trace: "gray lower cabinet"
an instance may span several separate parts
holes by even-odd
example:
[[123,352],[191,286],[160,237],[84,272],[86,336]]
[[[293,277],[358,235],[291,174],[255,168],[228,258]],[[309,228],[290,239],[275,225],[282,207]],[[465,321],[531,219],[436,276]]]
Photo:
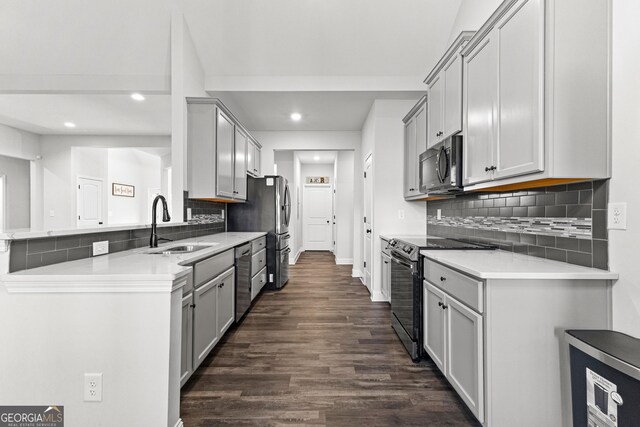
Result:
[[193,357],[193,369],[196,370],[218,341],[219,334],[217,327],[217,313],[218,305],[217,300],[219,283],[217,277],[200,287],[195,289],[194,294],[194,302],[195,306],[194,313],[194,323],[193,346],[194,350]]
[[235,269],[233,268],[226,272],[218,279],[217,292],[217,310],[216,308],[218,337],[221,338],[234,322],[235,318]]
[[194,299],[193,293],[189,290],[187,295],[183,296],[182,301],[182,318],[181,363],[180,386],[184,385],[191,375],[193,371],[193,297]]
[[266,283],[267,279],[266,277],[267,273],[267,267],[263,267],[252,279],[251,284],[251,300],[255,299],[262,289]]
[[555,426],[571,425],[565,418],[570,409],[565,408],[562,394],[564,361],[561,333],[564,329],[609,329],[610,281],[598,279],[554,278],[523,278],[521,272],[514,278],[507,277],[479,279],[428,258],[424,260],[423,305],[423,345],[425,350],[481,424],[494,427],[511,426]]
[[483,385],[483,342],[482,315],[475,312],[461,303],[451,296],[425,281],[423,287],[424,308],[425,312],[423,316],[424,326],[424,348],[475,416],[482,422],[484,418]]

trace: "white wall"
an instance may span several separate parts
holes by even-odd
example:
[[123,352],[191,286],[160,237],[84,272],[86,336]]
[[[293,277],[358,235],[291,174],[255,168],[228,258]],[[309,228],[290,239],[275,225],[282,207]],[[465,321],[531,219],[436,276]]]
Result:
[[5,188],[3,189],[5,196],[5,228],[10,229],[29,228],[30,224],[30,161],[22,159],[0,155],[0,175],[5,175]]
[[640,58],[637,53],[640,42],[640,3],[636,0],[614,0],[613,5],[612,120],[613,153],[612,162],[613,177],[610,182],[610,202],[626,202],[628,206],[627,231],[613,230],[609,232],[609,249],[610,269],[620,274],[620,279],[613,285],[613,328],[640,338],[640,264],[637,257],[638,237],[640,233],[640,194],[635,188],[639,178],[640,150],[637,145],[640,138],[640,105],[638,101],[640,97]]
[[[151,217],[150,190],[153,190],[153,194],[161,190],[161,157],[133,149],[114,148],[108,150],[108,177],[107,181],[108,207],[108,216],[107,220],[109,225],[151,223]],[[110,184],[115,182],[135,186],[135,198],[112,196]],[[160,212],[157,213],[160,218]]]
[[336,251],[335,255],[337,264],[353,264],[353,250],[354,242],[352,237],[354,228],[354,151],[340,151],[337,153],[335,186],[336,192]]
[[[47,135],[41,137],[42,160],[40,162],[42,170],[42,198],[43,202],[40,217],[44,217],[42,228],[46,230],[74,228],[76,224],[76,169],[72,160],[72,149],[85,148],[102,149],[111,148],[152,147],[168,147],[171,139],[167,136],[83,136],[61,135]],[[91,167],[85,169],[86,175],[95,177],[99,170],[94,161]],[[110,183],[107,183],[106,169],[102,175],[105,182],[105,194],[110,193]],[[178,214],[178,219],[182,222],[182,215]],[[49,216],[52,210],[55,216]],[[109,218],[105,214],[104,221]]]
[[306,184],[306,177],[315,177],[322,176],[329,177],[331,185],[333,184],[332,180],[334,175],[334,163],[328,164],[302,163],[301,171],[302,177],[302,182]]
[[[373,210],[372,221],[373,225],[372,282],[372,300],[381,300],[381,262],[379,254],[381,250],[380,235],[426,235],[426,208],[424,202],[406,202],[403,196],[404,177],[403,172],[404,151],[403,147],[404,135],[404,126],[402,119],[415,104],[415,100],[376,100],[363,127],[363,147],[361,164],[369,153],[373,153]],[[400,211],[404,212],[404,219],[400,219]],[[363,242],[359,242],[363,249]]]
[[[449,38],[449,43],[453,42],[462,31],[476,31],[480,28],[504,0],[462,0],[452,27]],[[435,63],[431,65],[435,67]]]

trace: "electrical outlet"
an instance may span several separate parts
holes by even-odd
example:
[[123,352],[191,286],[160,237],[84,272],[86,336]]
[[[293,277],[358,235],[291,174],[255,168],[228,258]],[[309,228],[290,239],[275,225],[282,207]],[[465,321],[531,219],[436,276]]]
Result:
[[405,211],[403,210],[398,210],[398,219],[402,220],[405,219]]
[[442,213],[441,209],[437,209],[437,220],[440,220],[442,217]]
[[608,229],[626,230],[627,226],[627,203],[609,203],[608,208]]
[[84,401],[91,402],[102,402],[102,373],[84,373]]
[[221,210],[221,219],[224,219],[225,217],[225,210],[223,210],[225,209]]
[[192,220],[192,210],[191,208],[187,208],[187,219],[188,221]]
[[93,256],[103,255],[109,253],[109,241],[100,241],[98,242],[94,242],[93,245]]
[[54,210],[50,210],[49,212],[49,216],[51,217],[55,217],[55,212]]

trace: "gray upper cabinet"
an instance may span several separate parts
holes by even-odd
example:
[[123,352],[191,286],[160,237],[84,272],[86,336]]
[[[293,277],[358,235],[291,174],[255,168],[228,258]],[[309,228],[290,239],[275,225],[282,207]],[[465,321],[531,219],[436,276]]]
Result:
[[[579,1],[531,0],[505,0],[495,12],[463,48],[463,133],[465,137],[463,155],[465,188],[475,190],[495,186],[517,186],[525,182],[543,185],[551,180],[568,182],[584,179],[609,178],[611,157],[609,110],[610,15],[606,1],[592,0]],[[590,13],[574,13],[584,9]]]
[[188,150],[188,182],[189,198],[211,199],[225,201],[246,201],[247,173],[257,176],[259,172],[259,152],[260,146],[242,126],[229,110],[216,98],[187,98],[188,108]]
[[234,136],[235,128],[233,122],[230,117],[218,108],[216,108],[216,120],[217,124],[216,128],[217,156],[216,154],[217,181],[216,196],[233,199],[235,195],[234,175],[235,171],[234,160]]
[[261,153],[261,147],[259,143],[250,137],[248,140],[247,157],[247,174],[257,177],[261,175],[260,167]]
[[470,40],[474,33],[466,31],[461,33],[452,44],[424,81],[428,87],[428,123],[427,148],[431,148],[446,138],[462,131],[462,76],[463,64],[460,52],[466,43]]
[[234,198],[240,200],[246,200],[247,194],[247,159],[248,143],[249,139],[243,130],[237,127],[235,128],[235,150],[234,165],[235,169],[234,174]]
[[426,151],[427,129],[427,111],[426,96],[417,101],[418,102],[403,119],[404,125],[404,195],[405,199],[414,199],[419,198],[422,194],[419,189],[419,155]]

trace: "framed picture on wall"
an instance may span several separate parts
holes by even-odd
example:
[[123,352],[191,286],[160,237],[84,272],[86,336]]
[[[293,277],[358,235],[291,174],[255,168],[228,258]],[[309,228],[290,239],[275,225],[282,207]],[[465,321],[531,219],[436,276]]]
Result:
[[131,185],[122,184],[116,183],[112,183],[112,195],[114,196],[125,197],[131,197],[131,198],[135,197],[135,186]]

